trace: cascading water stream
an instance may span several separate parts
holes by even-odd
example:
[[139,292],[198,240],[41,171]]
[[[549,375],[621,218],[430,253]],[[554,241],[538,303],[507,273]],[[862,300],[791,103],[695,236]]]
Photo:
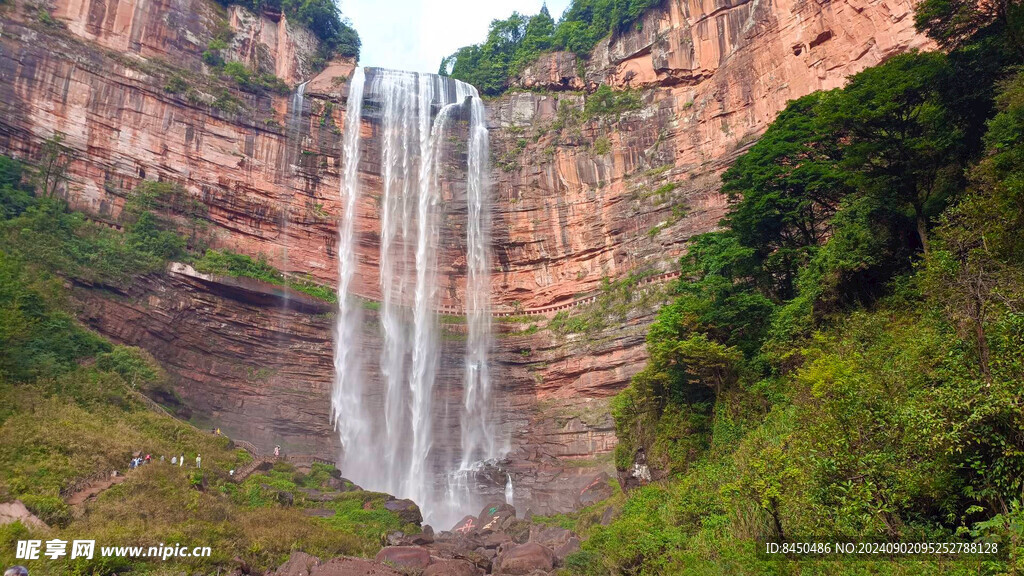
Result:
[[357,67],[350,80],[350,93],[347,105],[343,151],[345,160],[341,177],[341,192],[343,211],[339,232],[338,251],[339,276],[338,293],[339,308],[335,325],[335,350],[334,357],[335,381],[332,396],[332,417],[341,442],[346,449],[345,466],[357,470],[375,464],[370,458],[369,451],[356,448],[372,440],[368,433],[366,419],[357,416],[363,401],[362,364],[358,345],[361,317],[359,303],[351,293],[350,286],[355,274],[355,220],[359,197],[358,169],[361,111],[363,99],[364,71]]
[[[482,461],[501,457],[496,423],[491,416],[492,397],[488,356],[491,347],[488,145],[484,106],[473,86],[434,75],[375,69],[357,69],[350,83],[345,128],[341,190],[343,213],[339,233],[339,312],[336,319],[335,386],[332,398],[333,417],[343,446],[342,473],[364,487],[414,499],[419,504],[427,522],[446,529],[478,504],[467,479],[468,471],[481,469]],[[463,302],[468,316],[462,396],[459,402],[459,453],[444,453],[434,447],[435,431],[456,432],[445,427],[450,402],[448,387],[437,387],[442,364],[442,345],[437,311],[441,304],[438,292],[442,247],[441,221],[460,200],[461,182],[452,181],[458,165],[465,168],[466,235],[465,240],[466,274]],[[362,322],[362,302],[353,291],[356,276],[357,213],[368,208],[361,201],[359,163],[379,161],[380,196],[367,192],[377,203],[379,220],[379,326]],[[379,374],[370,374],[365,341],[375,330],[380,333]],[[373,143],[364,145],[361,127],[364,120],[371,124]],[[465,132],[465,145],[456,144]]]

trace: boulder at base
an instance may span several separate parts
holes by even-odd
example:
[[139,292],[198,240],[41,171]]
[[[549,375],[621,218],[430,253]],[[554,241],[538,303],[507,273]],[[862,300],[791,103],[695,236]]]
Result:
[[503,502],[495,502],[484,507],[478,518],[478,522],[477,529],[481,531],[488,530],[498,530],[504,524],[505,520],[516,517],[516,511],[514,507]]
[[0,503],[0,525],[8,524],[19,521],[25,526],[32,528],[43,529],[49,528],[44,522],[30,512],[24,504],[18,499],[12,502]]
[[386,562],[397,567],[416,571],[420,571],[426,568],[431,560],[430,553],[424,548],[416,546],[390,546],[381,549],[375,557],[375,561],[380,562]]
[[534,542],[530,542],[521,545],[510,547],[500,553],[495,561],[494,574],[516,576],[527,575],[537,570],[548,572],[553,570],[555,562],[555,555],[550,549]]
[[451,532],[461,534],[467,534],[475,531],[479,526],[477,518],[468,514],[452,528]]
[[390,511],[395,512],[403,522],[418,525],[422,524],[422,515],[420,509],[412,500],[404,499],[393,499],[385,502],[385,508]]
[[439,560],[427,567],[421,576],[479,576],[483,572],[472,563],[466,560],[456,559],[450,560]]
[[320,560],[316,557],[300,551],[297,551],[292,553],[288,560],[283,564],[274,572],[274,576],[310,576],[316,568],[320,566]]

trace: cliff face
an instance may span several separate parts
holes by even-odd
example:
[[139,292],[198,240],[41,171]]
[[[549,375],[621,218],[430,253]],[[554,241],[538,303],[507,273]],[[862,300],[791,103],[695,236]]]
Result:
[[0,46],[0,149],[17,157],[34,158],[42,141],[57,132],[65,135],[64,144],[74,152],[67,197],[73,207],[110,221],[116,220],[125,195],[142,179],[177,181],[209,207],[213,245],[255,255],[259,253],[324,280],[333,279],[338,150],[341,110],[318,106],[318,116],[290,138],[289,125],[293,104],[290,96],[245,93],[203,67],[201,54],[222,28],[241,23],[224,54],[226,58],[250,62],[249,54],[257,54],[260,62],[294,78],[307,74],[315,43],[309,33],[263,16],[244,14],[236,7],[228,14],[212,2],[201,0],[140,0],[67,2],[59,0],[52,9],[54,16],[43,18],[35,5],[17,3],[4,8]]
[[[606,403],[645,363],[644,333],[664,295],[665,282],[690,236],[714,229],[727,207],[718,191],[720,172],[758,136],[790,98],[841,85],[847,76],[899,52],[928,45],[912,31],[912,3],[867,1],[797,2],[671,0],[645,16],[635,31],[602,42],[582,68],[573,54],[545,55],[516,81],[523,88],[488,102],[494,189],[495,311],[527,317],[500,323],[494,358],[503,401],[499,409],[512,446],[507,465],[515,479],[517,507],[542,512],[569,510],[592,497],[616,439]],[[209,207],[211,245],[268,258],[276,267],[334,284],[341,136],[350,63],[333,61],[308,84],[304,102],[290,96],[244,92],[204,66],[201,54],[215,38],[229,38],[224,56],[294,84],[311,77],[316,40],[278,14],[255,14],[203,0],[60,0],[43,8],[19,0],[0,9],[0,152],[34,159],[43,140],[60,131],[75,156],[66,195],[73,207],[114,223],[126,194],[142,179],[175,180]],[[314,306],[284,309],[275,295],[178,270],[145,281],[120,296],[81,287],[74,290],[86,322],[115,340],[146,347],[167,366],[197,421],[215,423],[230,434],[261,444],[334,458],[339,447],[329,420],[332,320]],[[358,293],[372,299],[378,294],[377,265],[379,173],[371,163],[359,168],[366,194],[358,209]],[[626,105],[585,112],[582,89],[602,83],[629,90]],[[458,263],[445,268],[446,305],[461,307]],[[574,327],[547,324],[556,311],[570,312]],[[444,365],[440,382],[458,382],[460,365]],[[446,339],[446,358],[459,356],[459,338]],[[621,282],[633,273],[652,280]],[[357,127],[371,136],[371,123]]]

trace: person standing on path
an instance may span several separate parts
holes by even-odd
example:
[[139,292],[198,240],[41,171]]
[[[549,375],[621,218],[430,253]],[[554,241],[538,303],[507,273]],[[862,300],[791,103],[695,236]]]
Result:
[[196,468],[199,469],[201,468],[201,455],[199,454],[197,454],[196,461]]
[[179,467],[182,467],[184,462],[184,455],[182,454],[178,462],[179,462]]

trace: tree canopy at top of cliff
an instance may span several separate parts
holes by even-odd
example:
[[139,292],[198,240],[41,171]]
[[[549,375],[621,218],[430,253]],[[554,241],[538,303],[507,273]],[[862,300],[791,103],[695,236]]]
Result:
[[[902,54],[852,76],[844,88],[811,94],[789,103],[764,134],[722,177],[731,206],[720,230],[691,239],[673,301],[662,309],[647,335],[648,364],[612,403],[617,435],[616,467],[633,488],[611,523],[600,509],[574,523],[585,539],[580,552],[565,559],[572,576],[715,574],[964,574],[1023,574],[1024,570],[1024,240],[1024,16],[1019,1],[999,5],[948,0],[923,0],[918,9],[918,27],[951,50]],[[837,542],[995,542],[1001,555],[949,558],[921,556],[836,562],[758,557],[764,542]],[[640,465],[657,481],[641,486]]]
[[327,57],[337,55],[358,60],[361,42],[358,34],[347,19],[343,18],[337,4],[332,0],[217,0],[225,5],[238,4],[258,12],[264,9],[279,10],[294,21],[311,30],[322,43],[322,50]]
[[486,41],[482,43],[464,47],[442,60],[439,73],[474,85],[485,95],[498,95],[507,89],[510,76],[519,72],[543,53],[554,50],[567,50],[585,59],[598,41],[610,34],[624,32],[632,26],[639,25],[639,18],[646,10],[660,4],[661,0],[574,0],[556,24],[545,5],[535,16],[525,16],[515,12],[508,19],[491,21]]

